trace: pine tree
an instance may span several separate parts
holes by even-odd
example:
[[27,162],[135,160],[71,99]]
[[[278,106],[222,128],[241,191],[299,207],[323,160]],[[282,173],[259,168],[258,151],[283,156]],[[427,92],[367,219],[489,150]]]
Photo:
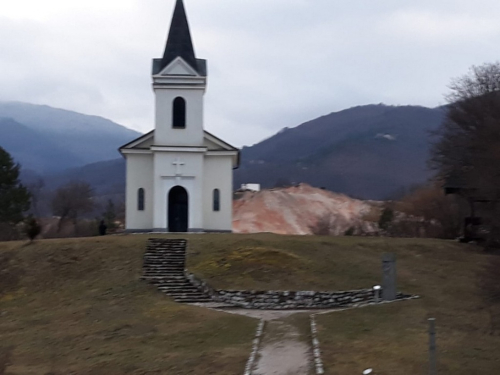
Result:
[[0,147],[0,223],[10,225],[14,225],[22,221],[24,218],[23,213],[30,209],[30,200],[31,198],[27,188],[22,185],[19,179],[20,165],[15,163],[10,154]]

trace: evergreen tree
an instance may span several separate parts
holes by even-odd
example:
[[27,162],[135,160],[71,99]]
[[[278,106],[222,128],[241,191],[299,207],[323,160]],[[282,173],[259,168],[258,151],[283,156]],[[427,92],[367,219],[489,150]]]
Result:
[[27,188],[22,185],[19,179],[20,165],[15,163],[10,154],[0,147],[0,223],[10,225],[14,225],[20,222],[24,219],[23,215],[30,207],[30,200],[31,198]]

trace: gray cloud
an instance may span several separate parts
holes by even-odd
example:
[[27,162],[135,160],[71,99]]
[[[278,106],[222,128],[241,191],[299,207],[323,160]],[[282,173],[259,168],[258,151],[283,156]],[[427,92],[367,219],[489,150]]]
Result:
[[[294,126],[318,116],[357,105],[376,103],[436,106],[445,103],[443,98],[451,78],[464,74],[471,65],[498,60],[497,48],[500,42],[500,3],[492,0],[453,0],[406,2],[398,0],[375,1],[289,0],[185,0],[197,55],[209,61],[209,86],[206,97],[206,128],[236,145],[253,144],[286,126]],[[151,59],[162,55],[174,0],[131,1],[120,7],[101,10],[65,7],[63,11],[47,18],[13,18],[0,14],[0,100],[17,100],[51,105],[103,116],[141,131],[153,128],[153,99],[149,76]]]

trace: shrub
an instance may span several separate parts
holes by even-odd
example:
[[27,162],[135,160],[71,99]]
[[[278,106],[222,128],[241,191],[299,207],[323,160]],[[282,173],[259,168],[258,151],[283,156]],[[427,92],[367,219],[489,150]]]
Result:
[[41,226],[39,223],[34,217],[31,216],[26,219],[25,226],[24,230],[26,235],[27,235],[31,242],[41,233]]
[[347,229],[344,233],[345,236],[353,236],[355,231],[355,228],[353,227],[351,227]]

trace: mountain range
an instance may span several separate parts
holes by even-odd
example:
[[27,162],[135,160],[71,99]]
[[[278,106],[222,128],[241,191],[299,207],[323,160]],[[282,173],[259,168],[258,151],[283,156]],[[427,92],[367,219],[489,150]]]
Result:
[[44,175],[61,172],[69,168],[82,167],[88,164],[118,158],[118,147],[139,136],[138,132],[126,128],[102,117],[85,115],[76,112],[39,105],[17,102],[0,102],[0,145],[10,153],[23,167],[26,173],[34,173]]
[[[431,142],[431,133],[439,127],[445,114],[444,107],[430,108],[415,106],[391,106],[379,104],[355,107],[323,116],[292,128],[285,128],[273,136],[253,146],[243,148],[240,168],[234,173],[235,189],[243,183],[260,183],[264,188],[304,182],[311,185],[365,199],[385,199],[399,191],[426,181],[432,174],[426,166]],[[117,151],[118,147],[138,137],[139,133],[102,118],[54,108],[23,103],[0,103],[0,144],[22,164],[25,178],[29,179],[35,176],[43,176],[51,189],[71,180],[79,179],[86,180],[94,186],[97,195],[124,194],[125,164]]]
[[364,199],[386,199],[411,186],[425,182],[432,174],[427,165],[431,142],[431,134],[442,123],[445,113],[445,107],[429,108],[417,106],[389,106],[381,104],[355,107],[323,116],[290,129],[286,127],[273,136],[251,147],[242,148],[241,168],[235,173],[235,184],[246,183],[259,183],[264,187],[270,187],[303,182],[337,192]]

